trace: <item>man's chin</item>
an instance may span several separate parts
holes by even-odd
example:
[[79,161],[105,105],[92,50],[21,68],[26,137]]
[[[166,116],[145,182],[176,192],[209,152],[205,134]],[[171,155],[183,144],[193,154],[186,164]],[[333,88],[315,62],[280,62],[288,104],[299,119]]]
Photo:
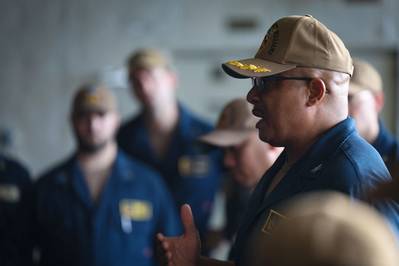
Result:
[[79,145],[79,152],[80,152],[88,154],[92,154],[97,152],[103,149],[106,145],[106,143],[105,142],[101,143],[92,143],[80,142]]

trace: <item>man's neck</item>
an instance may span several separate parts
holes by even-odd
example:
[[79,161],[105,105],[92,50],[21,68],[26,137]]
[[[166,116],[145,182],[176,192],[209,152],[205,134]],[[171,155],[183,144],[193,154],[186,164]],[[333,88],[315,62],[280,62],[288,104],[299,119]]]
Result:
[[146,123],[150,130],[155,130],[161,132],[167,133],[173,131],[177,123],[179,114],[178,105],[174,103],[172,104],[166,104],[153,109],[145,110],[145,117]]
[[285,150],[287,154],[287,164],[292,165],[302,157],[311,147],[315,142],[319,139],[328,131],[344,120],[346,118],[340,118],[333,121],[332,120],[323,124],[317,124],[316,122],[308,124],[314,126],[305,127],[308,128],[301,131],[303,134],[285,147]]
[[117,152],[117,146],[114,141],[109,143],[100,150],[94,153],[90,153],[78,152],[77,156],[84,175],[85,180],[90,192],[91,197],[94,202],[97,202],[108,178],[115,160]]
[[145,113],[146,125],[148,129],[150,142],[157,156],[162,159],[166,153],[168,149],[174,133],[178,123],[179,113],[178,107],[176,104],[160,109],[162,108]]

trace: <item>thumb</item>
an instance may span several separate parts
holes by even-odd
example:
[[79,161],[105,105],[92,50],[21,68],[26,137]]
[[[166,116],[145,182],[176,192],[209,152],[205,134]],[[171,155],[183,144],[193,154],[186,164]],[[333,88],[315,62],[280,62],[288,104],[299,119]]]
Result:
[[184,204],[183,206],[182,204],[180,215],[181,215],[181,219],[184,227],[184,233],[185,235],[196,234],[197,230],[195,226],[194,220],[191,208],[188,204]]

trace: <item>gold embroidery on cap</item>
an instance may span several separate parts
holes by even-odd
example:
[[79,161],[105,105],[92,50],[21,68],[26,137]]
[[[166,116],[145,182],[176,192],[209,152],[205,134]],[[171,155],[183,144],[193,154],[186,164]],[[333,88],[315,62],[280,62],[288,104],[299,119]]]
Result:
[[100,100],[98,96],[96,95],[87,95],[85,99],[86,104],[97,104]]
[[262,67],[251,64],[244,64],[238,61],[231,61],[227,63],[234,66],[235,66],[243,70],[249,70],[257,73],[264,72],[271,72],[271,70],[267,68]]
[[264,225],[263,224],[262,231],[263,233],[270,234],[277,223],[283,219],[286,219],[287,217],[271,209],[270,208],[269,214]]

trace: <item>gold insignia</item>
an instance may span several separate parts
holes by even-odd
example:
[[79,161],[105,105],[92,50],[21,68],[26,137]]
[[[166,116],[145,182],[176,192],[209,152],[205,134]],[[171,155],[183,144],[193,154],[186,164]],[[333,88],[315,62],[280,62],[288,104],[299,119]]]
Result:
[[258,73],[263,72],[271,72],[271,70],[270,69],[259,66],[258,66],[251,64],[244,64],[238,61],[231,61],[227,63],[234,66],[235,66],[243,70],[247,70]]
[[179,158],[178,163],[178,168],[180,175],[184,176],[189,175],[190,175],[191,171],[191,160],[187,157],[189,156],[183,156]]
[[97,95],[87,95],[85,99],[85,102],[88,104],[94,104],[94,105],[98,103],[100,99],[99,98]]
[[283,219],[286,219],[287,217],[271,209],[270,208],[269,214],[264,225],[263,224],[262,231],[263,233],[270,234],[277,223]]
[[142,200],[125,199],[120,201],[119,206],[120,213],[123,218],[132,219],[130,220],[137,221],[146,221],[152,218],[153,214],[153,210],[151,202]]

